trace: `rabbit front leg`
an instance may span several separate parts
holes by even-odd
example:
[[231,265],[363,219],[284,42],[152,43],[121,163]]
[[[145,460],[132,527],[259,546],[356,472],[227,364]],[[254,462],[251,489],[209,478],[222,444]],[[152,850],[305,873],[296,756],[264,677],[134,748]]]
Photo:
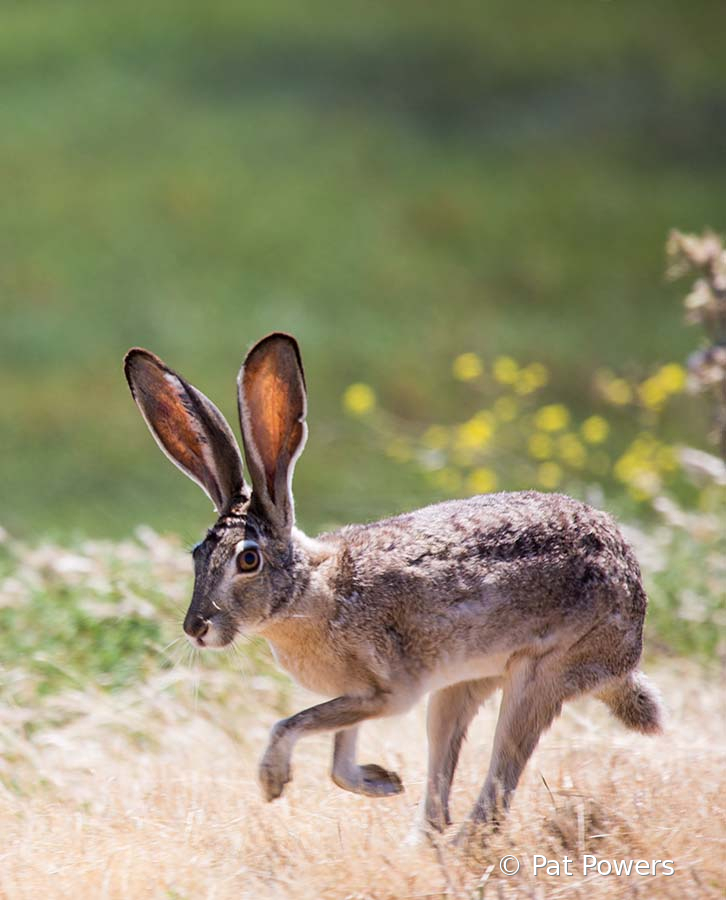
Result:
[[403,792],[404,788],[398,775],[375,764],[358,765],[355,760],[358,728],[354,727],[339,731],[335,734],[333,764],[331,775],[333,781],[341,789],[371,797],[391,796]]
[[388,695],[379,692],[366,697],[344,695],[307,709],[279,722],[273,727],[267,749],[260,763],[259,776],[265,800],[271,801],[279,797],[291,778],[291,756],[293,748],[298,739],[305,734],[324,731],[339,731],[353,726],[366,719],[384,715],[389,705]]

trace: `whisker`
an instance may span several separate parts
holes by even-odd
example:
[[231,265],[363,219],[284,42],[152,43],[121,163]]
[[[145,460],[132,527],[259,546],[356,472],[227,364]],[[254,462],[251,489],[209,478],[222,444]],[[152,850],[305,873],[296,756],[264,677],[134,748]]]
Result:
[[177,670],[182,662],[186,651],[186,647],[183,643],[175,647],[173,654],[167,656],[172,661],[171,669],[173,672]]
[[193,675],[194,705],[194,712],[196,716],[198,714],[200,683],[200,677],[197,663],[199,656],[199,650],[195,647],[191,647],[192,653],[193,666],[192,670],[194,674]]
[[178,637],[171,641],[164,647],[160,651],[161,654],[165,654],[167,651],[181,640],[182,640],[183,635],[178,636]]
[[249,678],[251,674],[251,670],[249,666],[249,659],[245,657],[238,645],[232,643],[231,647],[234,655],[239,662],[239,670],[245,678]]
[[181,655],[181,661],[185,668],[191,670],[193,667],[193,662],[194,648],[187,642],[185,646],[183,647]]

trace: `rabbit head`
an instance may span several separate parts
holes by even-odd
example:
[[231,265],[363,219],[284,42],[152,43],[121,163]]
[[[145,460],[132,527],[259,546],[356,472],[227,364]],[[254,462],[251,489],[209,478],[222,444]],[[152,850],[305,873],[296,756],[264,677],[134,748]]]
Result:
[[306,582],[306,565],[293,541],[294,509],[291,485],[294,466],[305,444],[307,434],[305,381],[298,345],[290,335],[274,332],[261,340],[249,351],[238,376],[238,409],[250,483],[245,480],[241,454],[231,428],[216,405],[149,351],[134,347],[125,357],[125,373],[134,399],[159,447],[185,474],[200,485],[213,502],[219,518],[193,552],[195,575],[193,595],[183,628],[194,645],[220,648],[230,643],[239,631],[254,632],[279,615]]

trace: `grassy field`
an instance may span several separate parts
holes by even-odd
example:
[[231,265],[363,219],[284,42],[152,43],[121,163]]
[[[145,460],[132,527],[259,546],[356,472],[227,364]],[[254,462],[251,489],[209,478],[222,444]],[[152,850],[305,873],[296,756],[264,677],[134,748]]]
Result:
[[[703,530],[689,553],[682,537],[667,539],[662,530],[653,536],[631,528],[651,596],[645,665],[662,692],[669,714],[665,735],[654,739],[626,733],[594,699],[567,706],[528,767],[507,825],[487,845],[462,854],[443,839],[436,847],[404,845],[422,790],[425,767],[423,705],[404,717],[366,725],[361,754],[399,771],[407,786],[403,797],[374,802],[344,793],[329,782],[330,739],[303,740],[296,750],[295,779],[280,802],[264,805],[256,781],[256,765],[274,720],[313,702],[277,671],[263,642],[240,642],[229,652],[194,655],[179,629],[190,592],[191,560],[179,543],[142,529],[136,539],[119,543],[87,541],[70,548],[50,543],[27,545],[6,538],[0,545],[0,829],[3,835],[0,897],[102,898],[351,897],[377,899],[400,897],[627,897],[717,898],[725,888],[722,851],[726,756],[723,738],[723,693],[717,671],[724,612],[719,602],[724,556],[716,544],[703,556]],[[461,821],[484,779],[497,706],[492,700],[480,716],[467,745],[454,793],[455,818]],[[603,876],[581,872],[585,853],[604,859],[674,860],[674,876]],[[532,871],[533,854],[574,860],[573,876],[556,878]],[[509,853],[520,857],[522,873],[508,880],[498,871],[498,860]],[[699,530],[690,520],[683,534]]]
[[[582,412],[594,403],[589,376],[598,365],[643,374],[658,363],[684,359],[696,340],[682,328],[678,290],[663,283],[663,244],[669,228],[725,227],[726,69],[720,43],[726,12],[714,2],[676,3],[591,3],[574,15],[569,4],[454,3],[441,8],[413,2],[368,4],[352,9],[329,4],[148,2],[142,15],[131,6],[33,0],[5,3],[0,11],[0,224],[4,247],[0,270],[0,377],[4,388],[0,416],[0,520],[16,535],[125,534],[139,521],[196,537],[207,516],[208,505],[153,452],[120,376],[120,357],[131,344],[149,345],[213,396],[230,416],[234,410],[233,379],[245,348],[268,329],[291,329],[303,342],[311,393],[311,441],[298,473],[299,508],[306,527],[378,515],[433,498],[435,491],[416,474],[382,457],[363,430],[341,417],[340,396],[350,381],[368,381],[395,412],[408,421],[451,420],[466,413],[466,400],[450,381],[451,360],[463,350],[541,361],[551,369],[553,390]],[[697,403],[685,406],[678,423],[682,438],[702,443],[706,411]]]
[[[235,707],[194,698],[195,677],[185,670],[109,699],[78,691],[46,711],[72,721],[49,728],[29,742],[20,715],[2,729],[15,737],[16,789],[0,791],[0,824],[4,840],[0,893],[5,897],[150,898],[356,898],[567,898],[592,897],[720,898],[724,889],[722,830],[726,773],[719,691],[686,669],[654,672],[669,701],[671,718],[667,733],[656,741],[624,733],[594,700],[571,705],[543,740],[526,772],[507,824],[486,846],[467,857],[443,839],[437,847],[404,845],[423,786],[425,765],[422,711],[365,728],[364,757],[400,771],[407,792],[389,800],[368,800],[338,790],[329,779],[330,740],[303,741],[296,750],[295,777],[284,798],[271,805],[262,803],[254,772],[273,717],[266,686],[239,673],[224,688],[243,697]],[[453,797],[455,819],[465,817],[483,779],[496,716],[492,703],[479,715],[465,749]],[[581,872],[585,853],[603,860],[673,860],[673,876],[608,876]],[[560,860],[566,855],[572,860],[572,877],[532,876],[534,853]],[[497,861],[511,853],[520,858],[521,873],[508,879],[501,874]]]
[[[0,782],[0,825],[4,840],[0,873],[0,895],[9,898],[218,898],[416,898],[651,897],[696,900],[724,896],[723,826],[726,767],[720,688],[687,663],[655,667],[651,672],[667,699],[670,717],[666,733],[656,740],[625,733],[593,699],[570,705],[542,741],[527,769],[506,825],[483,846],[466,853],[453,848],[447,835],[434,845],[406,846],[425,775],[425,731],[422,707],[401,719],[370,723],[363,732],[363,757],[398,770],[407,788],[398,798],[374,801],[342,792],[329,781],[330,739],[303,740],[295,752],[295,779],[279,802],[263,804],[256,781],[256,764],[278,711],[303,707],[311,698],[296,693],[282,699],[274,679],[241,671],[233,661],[227,670],[182,666],[111,695],[84,685],[51,697],[33,711],[17,706],[4,716],[0,735],[6,747]],[[495,722],[496,704],[490,701],[476,721],[465,748],[453,795],[453,814],[459,822],[466,815],[483,779]],[[586,853],[603,860],[673,860],[673,876],[582,874]],[[572,876],[533,875],[533,854],[572,861]],[[510,879],[500,874],[499,859],[516,854],[522,870]]]
[[[708,450],[709,404],[684,392],[684,363],[701,338],[683,327],[684,286],[665,281],[664,243],[670,229],[726,231],[726,6],[710,0],[580,4],[458,0],[445,5],[375,0],[364,5],[150,0],[141,7],[78,0],[9,0],[0,6],[0,801],[0,900],[22,898],[401,898],[721,898],[726,775],[722,685],[726,583],[726,475]],[[469,856],[443,841],[413,848],[404,844],[423,787],[425,747],[422,709],[364,729],[364,756],[401,772],[407,793],[378,803],[343,793],[329,781],[330,740],[303,741],[296,752],[295,779],[281,802],[262,804],[255,767],[273,721],[309,702],[274,666],[266,646],[253,640],[220,655],[192,656],[180,628],[191,590],[190,547],[212,521],[209,503],[155,448],[122,380],[121,358],[130,345],[148,346],[235,417],[234,378],[246,348],[269,330],[290,330],[301,340],[310,395],[310,441],[295,475],[296,510],[305,531],[369,519],[452,495],[531,486],[569,491],[619,515],[641,563],[649,596],[645,666],[661,689],[671,716],[664,736],[652,740],[625,733],[594,700],[573,704],[541,742],[503,830]],[[455,787],[455,818],[464,818],[484,776],[497,711],[490,702],[476,722]],[[582,875],[584,858],[674,860],[673,877]],[[573,877],[533,876],[532,855],[574,859]],[[519,856],[521,872],[506,879],[497,863],[507,853]]]

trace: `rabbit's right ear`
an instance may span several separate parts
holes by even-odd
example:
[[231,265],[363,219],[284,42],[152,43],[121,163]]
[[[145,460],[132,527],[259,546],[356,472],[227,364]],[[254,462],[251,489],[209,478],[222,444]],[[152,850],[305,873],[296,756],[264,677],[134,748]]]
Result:
[[252,502],[279,531],[289,532],[294,523],[294,509],[292,493],[292,477],[295,464],[304,446],[307,434],[306,415],[307,406],[305,382],[299,348],[293,336],[282,333],[272,333],[261,340],[249,351],[238,376],[238,397],[240,421],[246,460],[252,483]]
[[134,399],[154,438],[164,453],[189,477],[203,488],[214,504],[218,512],[222,512],[233,497],[249,493],[244,483],[241,455],[235,438],[224,416],[208,398],[164,364],[161,360],[149,351],[134,347],[124,357],[124,371]]

